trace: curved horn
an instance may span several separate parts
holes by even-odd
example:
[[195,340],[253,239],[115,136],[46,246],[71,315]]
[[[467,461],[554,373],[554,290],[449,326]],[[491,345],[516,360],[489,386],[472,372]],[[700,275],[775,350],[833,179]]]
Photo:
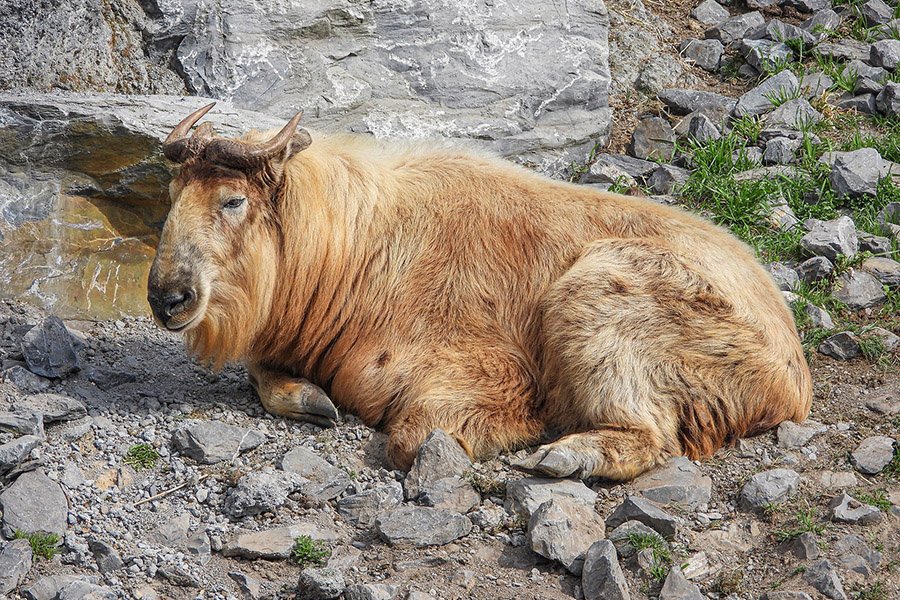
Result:
[[163,143],[163,150],[164,154],[168,159],[178,163],[183,162],[189,158],[191,154],[191,149],[188,141],[187,134],[196,122],[215,106],[215,101],[193,112],[180,122],[172,131]]
[[252,144],[239,141],[219,138],[212,141],[205,149],[204,156],[208,160],[236,168],[248,168],[258,166],[277,155],[283,152],[292,139],[303,112],[298,112],[277,134],[268,141]]

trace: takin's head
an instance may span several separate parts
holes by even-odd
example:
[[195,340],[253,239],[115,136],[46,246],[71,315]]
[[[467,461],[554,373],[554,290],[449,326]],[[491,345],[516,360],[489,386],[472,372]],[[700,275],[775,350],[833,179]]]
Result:
[[163,146],[166,157],[182,166],[170,186],[171,205],[148,280],[148,300],[155,319],[167,330],[187,333],[188,342],[198,354],[218,362],[239,357],[232,356],[254,331],[271,297],[280,245],[280,228],[277,203],[282,191],[284,164],[295,154],[311,144],[310,133],[298,128],[299,113],[276,136],[264,141],[234,140],[216,137],[209,122],[201,125],[190,138],[189,129],[214,105],[210,104],[188,116],[169,135]]

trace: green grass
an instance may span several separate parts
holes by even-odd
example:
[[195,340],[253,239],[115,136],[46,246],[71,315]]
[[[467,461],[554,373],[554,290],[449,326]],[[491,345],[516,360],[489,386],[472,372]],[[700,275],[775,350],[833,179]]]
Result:
[[314,540],[309,535],[302,535],[296,538],[290,554],[290,559],[299,565],[303,568],[312,565],[323,565],[331,555],[331,549],[325,542]]
[[866,359],[873,362],[877,362],[887,351],[883,340],[876,335],[866,335],[859,337],[859,343],[860,351]]
[[890,511],[892,504],[888,498],[885,490],[880,489],[871,493],[861,492],[855,494],[855,498],[864,503],[875,507],[884,512]]
[[672,565],[672,555],[662,538],[655,534],[632,533],[627,536],[628,543],[638,551],[646,549],[652,549],[652,554],[651,563],[649,569],[650,576],[659,581],[663,581],[666,577]]
[[57,534],[36,532],[37,533],[27,533],[18,529],[14,531],[14,539],[27,539],[34,555],[49,560],[59,553],[58,546],[61,540]]
[[774,530],[772,534],[778,542],[785,542],[796,538],[803,534],[808,532],[820,534],[825,530],[826,526],[824,523],[816,523],[816,515],[814,509],[810,508],[805,510],[801,510],[796,513],[795,518],[796,525],[788,528]]
[[124,458],[124,462],[137,470],[151,469],[156,466],[159,458],[159,454],[153,447],[148,444],[138,444],[129,448]]
[[851,593],[852,598],[855,600],[889,600],[888,589],[883,582],[879,581],[864,586],[863,584],[856,584],[853,591]]
[[[900,444],[895,444],[894,449],[894,453],[892,461],[883,469],[882,474],[887,477],[891,477],[896,479],[900,479]],[[896,427],[900,427],[900,417],[894,419],[894,424]]]

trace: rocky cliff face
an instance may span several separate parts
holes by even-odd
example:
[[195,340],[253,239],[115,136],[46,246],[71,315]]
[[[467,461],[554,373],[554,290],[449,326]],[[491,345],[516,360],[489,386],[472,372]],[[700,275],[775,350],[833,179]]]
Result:
[[184,95],[224,100],[210,116],[222,133],[237,134],[251,128],[269,128],[302,109],[306,126],[319,131],[350,131],[382,137],[461,138],[559,177],[609,136],[611,120],[607,37],[609,18],[602,0],[558,2],[406,2],[330,0],[74,0],[14,0],[0,7],[0,106],[0,283],[10,296],[27,295],[70,316],[113,316],[144,311],[143,282],[158,230],[167,210],[165,186],[170,168],[159,152],[159,142],[178,120],[205,101]]

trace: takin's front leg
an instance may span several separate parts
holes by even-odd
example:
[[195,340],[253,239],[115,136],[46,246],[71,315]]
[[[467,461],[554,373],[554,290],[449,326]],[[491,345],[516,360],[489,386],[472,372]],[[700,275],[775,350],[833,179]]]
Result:
[[267,412],[275,415],[307,422],[324,427],[333,426],[339,415],[335,406],[322,390],[305,379],[296,378],[258,365],[247,365],[249,378]]

